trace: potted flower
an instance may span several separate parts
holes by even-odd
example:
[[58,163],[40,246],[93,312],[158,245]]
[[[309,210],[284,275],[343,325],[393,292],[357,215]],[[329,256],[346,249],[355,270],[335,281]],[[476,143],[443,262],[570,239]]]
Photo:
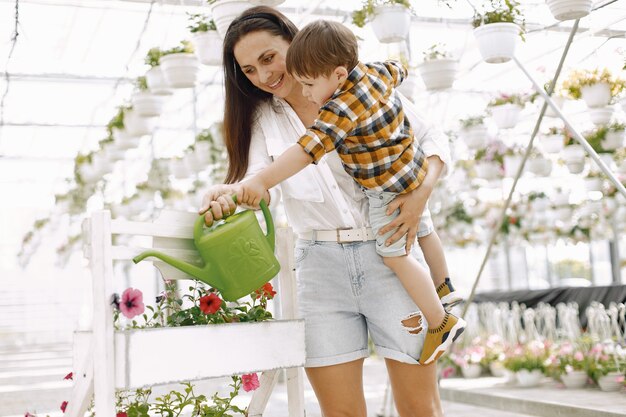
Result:
[[504,168],[504,163],[503,159],[506,148],[502,141],[495,140],[489,143],[488,143],[486,147],[479,149],[476,153],[474,158],[476,175],[480,178],[488,180],[492,180],[503,177],[502,176]]
[[496,125],[500,129],[514,128],[517,123],[521,112],[524,108],[525,100],[524,96],[520,94],[501,94],[489,102],[487,106]]
[[359,27],[363,27],[367,21],[371,21],[374,32],[376,36],[381,43],[390,43],[404,41],[408,36],[410,27],[411,13],[411,6],[409,0],[364,0],[361,9],[357,10],[352,13],[352,23]]
[[461,127],[460,134],[469,149],[476,149],[486,145],[488,134],[484,121],[485,117],[484,115],[479,115],[477,116],[471,116],[460,120]]
[[222,59],[222,39],[217,31],[215,21],[200,13],[194,14],[188,13],[190,24],[187,26],[194,37],[194,48],[196,55],[201,63],[207,65],[221,65]]
[[569,97],[575,100],[583,98],[589,108],[605,108],[624,88],[624,81],[613,76],[609,70],[605,68],[601,70],[596,68],[592,70],[573,70],[569,75],[567,79],[563,81],[562,88],[568,93]]
[[519,385],[523,387],[528,387],[537,386],[540,382],[545,370],[545,362],[548,357],[547,351],[542,341],[534,340],[526,344],[528,345],[515,347],[505,360],[505,367],[515,373]]
[[484,347],[480,345],[479,340],[472,342],[472,345],[466,347],[459,351],[452,354],[451,355],[455,364],[459,367],[464,378],[476,378],[480,376],[482,372],[482,365],[485,359],[485,351]]
[[[506,369],[504,365],[506,347],[502,339],[496,335],[490,335],[485,342],[485,362],[487,365],[491,374],[496,377],[501,377],[506,375]],[[508,222],[513,227],[517,227],[519,230],[519,221]],[[508,218],[512,220],[512,217]]]
[[516,42],[518,35],[523,36],[525,25],[524,19],[519,8],[519,2],[515,0],[491,0],[491,9],[483,13],[476,13],[473,19],[474,35],[478,43],[479,50],[486,63],[502,63],[507,62],[512,59],[515,54]]
[[131,105],[122,105],[118,107],[117,112],[107,125],[107,131],[114,140],[116,146],[121,149],[128,149],[137,147],[139,143],[139,137],[146,135],[151,134],[155,126],[156,118],[140,117]]
[[566,136],[564,149],[561,152],[560,156],[566,165],[570,173],[574,174],[578,174],[582,172],[584,168],[586,154],[584,149],[574,138],[569,135],[569,132],[565,131],[564,132]]
[[530,207],[534,213],[542,213],[546,211],[550,206],[550,202],[546,194],[542,191],[531,191],[526,197]]
[[167,95],[171,94],[164,77],[160,64],[160,59],[162,55],[162,52],[157,46],[149,50],[144,60],[145,63],[151,67],[145,74],[147,86],[152,93],[160,95]]
[[458,71],[458,61],[454,59],[446,49],[444,44],[438,43],[432,46],[423,52],[423,63],[418,66],[419,71],[427,90],[437,90],[446,89],[452,87]]
[[[610,168],[613,164],[613,156],[614,150],[605,148],[604,145],[607,144],[612,147],[617,144],[617,148],[621,146],[620,136],[611,136],[607,142],[607,138],[609,131],[609,127],[603,126],[595,129],[584,134],[585,138],[589,144],[598,155],[601,160]],[[621,127],[616,122],[613,126],[618,129]]]
[[565,133],[563,129],[554,126],[550,128],[549,127],[548,131],[541,135],[540,140],[540,145],[543,150],[547,153],[552,153],[550,154],[558,153],[563,150],[565,143]]
[[602,148],[608,151],[614,151],[624,147],[624,141],[626,128],[626,124],[616,122],[611,124],[607,128],[606,136],[602,139],[601,144]]
[[552,161],[544,156],[544,155],[535,148],[533,148],[527,162],[527,167],[530,172],[537,176],[544,177],[549,176],[552,171]]
[[574,389],[585,387],[588,378],[587,374],[588,362],[587,357],[581,348],[576,348],[571,342],[563,342],[560,346],[550,357],[549,362],[549,373],[558,380],[562,381],[566,388]]
[[194,49],[189,41],[181,41],[179,46],[163,51],[160,61],[164,77],[169,87],[182,88],[194,87],[199,67],[197,58],[194,54]]
[[505,175],[507,177],[515,177],[518,171],[522,161],[525,150],[522,146],[516,145],[507,148],[503,156]]
[[588,368],[588,374],[591,379],[596,382],[602,391],[616,391],[620,390],[624,382],[624,370],[626,367],[626,355],[623,349],[611,342],[606,344],[597,344],[592,347],[590,353],[591,358]]
[[585,189],[589,192],[602,191],[603,187],[603,175],[598,171],[594,170],[590,170],[587,175],[584,179]]
[[216,25],[219,34],[223,39],[229,26],[233,20],[248,8],[252,7],[252,3],[245,0],[207,0],[208,3],[211,9],[211,15]]
[[135,90],[132,97],[132,107],[140,117],[155,117],[160,115],[162,111],[164,103],[163,97],[153,93],[149,90],[146,76],[139,76],[135,82]]
[[592,6],[592,0],[545,0],[553,16],[558,20],[563,21],[583,18],[590,13]]

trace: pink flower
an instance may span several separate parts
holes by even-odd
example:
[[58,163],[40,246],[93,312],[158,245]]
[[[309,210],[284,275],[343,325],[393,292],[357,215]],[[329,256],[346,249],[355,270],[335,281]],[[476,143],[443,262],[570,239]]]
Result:
[[445,379],[446,378],[448,378],[454,375],[455,371],[454,367],[450,366],[446,367],[441,370],[441,377]]
[[574,353],[574,359],[577,361],[582,361],[584,360],[584,356],[582,352],[578,351]]
[[248,392],[256,390],[260,385],[257,374],[255,373],[251,373],[253,374],[248,374],[242,375],[242,382],[244,391]]
[[131,288],[127,288],[122,294],[120,304],[120,310],[124,316],[130,319],[144,312],[143,296],[140,290]]
[[36,416],[28,412],[26,412],[24,416],[25,417],[36,417]]
[[64,378],[64,380],[73,380],[73,372],[71,372],[67,374]]
[[65,413],[68,403],[68,401],[63,401],[60,406],[61,411],[64,413]]
[[212,293],[208,295],[204,296],[200,298],[200,304],[199,308],[203,313],[208,315],[210,314],[214,314],[221,308],[222,301],[216,294]]

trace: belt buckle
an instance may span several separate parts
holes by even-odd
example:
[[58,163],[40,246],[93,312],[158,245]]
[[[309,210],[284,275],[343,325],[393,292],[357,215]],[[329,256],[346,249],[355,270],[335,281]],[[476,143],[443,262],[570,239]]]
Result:
[[348,240],[345,240],[345,241],[341,239],[341,231],[347,230],[351,230],[349,228],[346,228],[342,229],[336,229],[336,233],[337,243],[349,243],[352,241]]

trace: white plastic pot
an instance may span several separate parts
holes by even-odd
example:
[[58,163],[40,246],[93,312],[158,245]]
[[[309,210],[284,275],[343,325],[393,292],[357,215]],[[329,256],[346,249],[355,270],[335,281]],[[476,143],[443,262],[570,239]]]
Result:
[[585,188],[588,192],[601,191],[602,191],[602,188],[603,182],[601,178],[593,177],[589,178],[584,178],[584,182]]
[[194,54],[190,53],[175,53],[160,57],[160,65],[162,69],[164,77],[168,86],[174,88],[189,88],[195,86],[197,75],[199,68],[198,60]]
[[552,170],[552,161],[548,159],[541,157],[531,158],[527,161],[528,170],[535,175],[545,177],[549,176]]
[[[539,385],[540,382],[543,375],[541,371],[537,370],[530,371],[523,369],[516,373],[516,378],[519,385],[523,387],[533,387]],[[538,239],[543,239],[547,236],[543,236],[543,233],[538,233]]]
[[584,169],[585,164],[584,160],[582,161],[566,161],[565,164],[568,170],[571,174],[580,174]]
[[504,160],[505,176],[512,178],[516,175],[518,171],[522,161],[522,155],[504,155]]
[[614,110],[612,106],[608,106],[604,107],[599,107],[589,108],[588,111],[590,119],[595,125],[600,126],[607,125],[611,120],[612,115]]
[[592,0],[545,0],[552,14],[556,19],[561,21],[568,20],[578,19],[586,16],[590,13],[592,5]]
[[559,135],[546,135],[541,138],[540,143],[541,148],[546,152],[551,154],[558,153],[564,148],[564,140],[563,136]]
[[501,176],[499,164],[492,162],[479,162],[475,164],[475,169],[477,177],[487,180],[493,180],[498,178]]
[[156,124],[157,118],[151,117],[142,117],[133,109],[126,112],[125,111],[124,120],[125,131],[131,136],[140,136],[147,135],[152,133],[154,129]]
[[210,6],[211,10],[211,15],[216,24],[217,30],[221,37],[224,38],[228,28],[232,21],[247,9],[253,6],[249,1],[241,0],[219,0]]
[[453,59],[439,59],[426,61],[419,65],[418,69],[427,90],[438,90],[450,88],[453,86],[458,70],[458,61]]
[[588,377],[585,371],[572,371],[568,373],[561,376],[561,380],[566,388],[573,389],[578,389],[583,387],[586,385]]
[[519,119],[519,116],[523,108],[517,104],[507,103],[498,106],[494,106],[490,108],[491,116],[494,122],[499,129],[506,129],[515,127]]
[[462,373],[464,378],[476,378],[480,376],[482,370],[480,364],[469,364],[461,368]]
[[578,144],[573,144],[575,145],[570,145],[563,148],[561,152],[561,158],[566,162],[584,162],[585,154],[584,148]]
[[483,125],[479,125],[466,128],[461,130],[460,134],[469,149],[477,149],[485,146],[487,142],[487,134],[488,136],[487,128]]
[[513,23],[492,23],[490,24],[482,25],[474,29],[474,35],[477,41],[480,52],[485,62],[490,63],[502,63],[507,62],[514,57],[518,37],[520,33],[520,27]]
[[214,30],[211,30],[206,32],[202,32],[195,34],[194,39],[195,53],[201,63],[205,65],[219,66],[222,62],[222,57],[223,41],[218,32]]
[[168,87],[166,82],[160,65],[149,69],[145,75],[147,84],[151,92],[158,95],[168,95],[172,93]]
[[602,376],[598,378],[598,384],[601,390],[607,392],[619,391],[621,389],[623,381],[623,374],[618,372],[611,372],[606,375]]
[[134,94],[132,98],[132,104],[133,108],[139,116],[146,117],[153,117],[160,116],[164,105],[164,97],[150,92],[141,91]]
[[610,150],[616,150],[624,146],[624,142],[625,132],[623,131],[608,131],[605,138],[601,141],[601,145],[603,149]]
[[[562,109],[564,102],[565,104],[565,99],[563,96],[557,95],[553,95],[551,98],[555,105],[560,109]],[[554,118],[558,117],[556,113],[549,104],[548,104],[545,112],[545,116]]]
[[410,26],[410,22],[411,18],[409,9],[402,5],[398,4],[384,5],[375,8],[374,16],[371,22],[375,35],[381,43],[390,43],[403,41],[408,37]]
[[595,84],[581,87],[580,91],[582,99],[583,99],[589,108],[604,107],[608,105],[611,99],[611,94],[610,85],[605,82],[601,82]]

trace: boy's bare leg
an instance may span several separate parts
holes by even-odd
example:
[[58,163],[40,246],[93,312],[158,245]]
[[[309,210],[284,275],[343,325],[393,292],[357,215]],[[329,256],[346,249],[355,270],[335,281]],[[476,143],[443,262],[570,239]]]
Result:
[[418,238],[419,245],[424,255],[426,262],[429,267],[432,280],[434,283],[434,287],[437,288],[444,283],[445,278],[450,276],[449,273],[442,244],[436,232],[434,230],[433,232],[425,236]]

